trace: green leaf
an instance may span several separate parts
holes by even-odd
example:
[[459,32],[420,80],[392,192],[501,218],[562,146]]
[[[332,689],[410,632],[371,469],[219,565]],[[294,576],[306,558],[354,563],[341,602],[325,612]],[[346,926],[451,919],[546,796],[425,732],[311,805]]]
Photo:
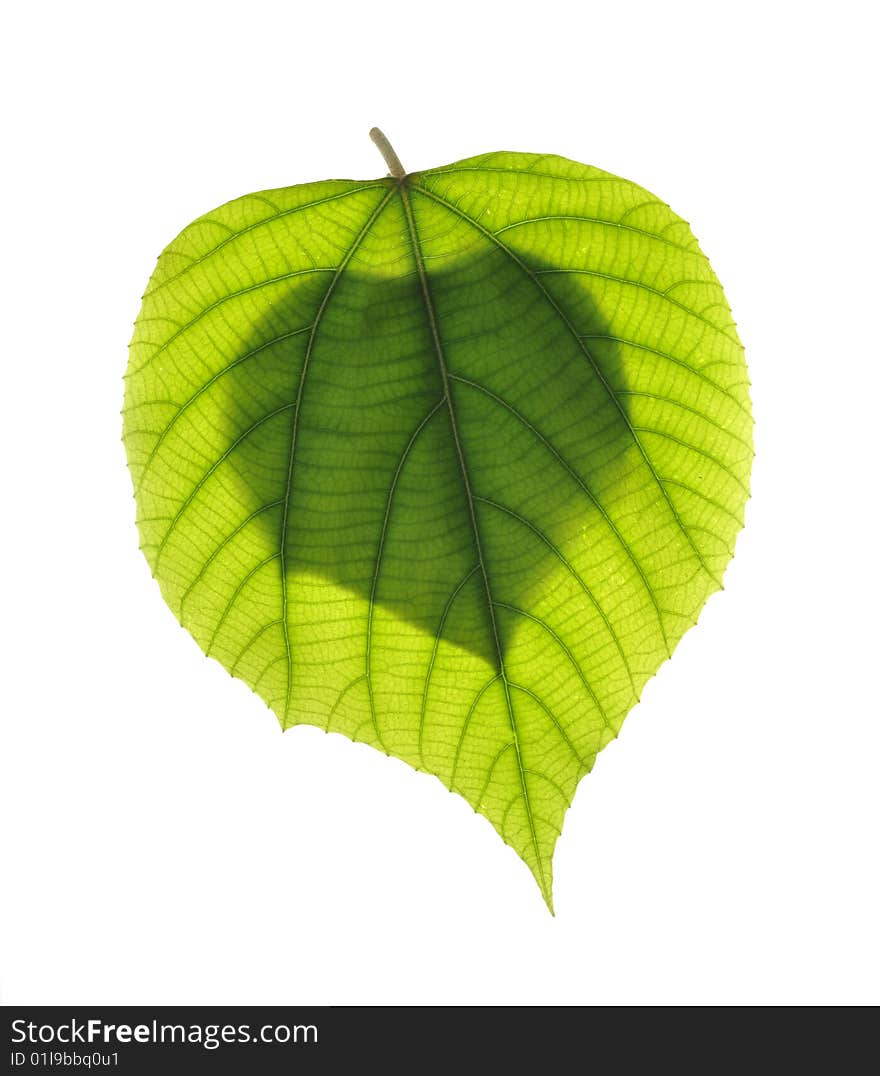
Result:
[[196,220],[161,254],[137,320],[126,383],[124,438],[136,494],[142,548],[169,606],[203,649],[263,697],[285,728],[304,722],[347,735],[433,774],[483,814],[526,862],[551,905],[552,853],[575,788],[722,578],[743,519],[752,457],[750,404],[743,352],[721,288],[685,221],[644,189],[608,173],[555,156],[503,152],[407,176],[367,181],[326,181],[244,196]]

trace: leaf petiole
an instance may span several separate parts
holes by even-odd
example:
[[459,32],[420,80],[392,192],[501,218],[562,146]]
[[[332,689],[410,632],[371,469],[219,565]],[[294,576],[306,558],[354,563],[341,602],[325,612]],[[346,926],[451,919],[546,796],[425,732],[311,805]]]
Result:
[[385,135],[378,127],[373,127],[370,132],[370,137],[374,143],[379,149],[385,161],[389,168],[390,173],[394,178],[401,179],[405,178],[406,173],[398,156]]

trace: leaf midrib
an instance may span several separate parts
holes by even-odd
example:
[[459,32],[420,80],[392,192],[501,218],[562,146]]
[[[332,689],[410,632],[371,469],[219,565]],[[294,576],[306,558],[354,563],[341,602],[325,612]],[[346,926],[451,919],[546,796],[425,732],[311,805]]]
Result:
[[527,785],[520,741],[510,691],[510,683],[507,676],[492,596],[466,460],[450,391],[449,374],[436,316],[414,216],[405,180],[398,185],[407,222],[413,255],[417,266],[422,294],[442,381],[453,436],[463,481],[478,563],[484,585],[487,609],[497,658],[498,672],[502,681],[517,763],[518,773],[532,841],[541,890],[549,904],[551,899],[547,883]]

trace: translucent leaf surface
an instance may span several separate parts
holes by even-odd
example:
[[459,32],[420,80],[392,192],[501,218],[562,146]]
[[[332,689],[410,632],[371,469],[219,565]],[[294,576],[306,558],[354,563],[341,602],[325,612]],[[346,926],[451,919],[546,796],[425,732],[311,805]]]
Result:
[[646,190],[594,168],[557,157],[504,152],[396,179],[319,182],[244,196],[194,221],[160,256],[137,321],[127,377],[123,435],[135,487],[142,547],[168,604],[206,652],[259,693],[286,727],[306,722],[365,742],[439,778],[483,814],[525,861],[551,904],[552,852],[576,786],[719,583],[743,520],[752,455],[750,405],[743,352],[721,287],[686,223]]

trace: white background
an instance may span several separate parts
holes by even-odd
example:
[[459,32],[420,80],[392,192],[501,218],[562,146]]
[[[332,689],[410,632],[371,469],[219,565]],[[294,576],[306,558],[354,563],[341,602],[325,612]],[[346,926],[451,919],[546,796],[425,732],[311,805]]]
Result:
[[[0,997],[3,1003],[785,1003],[880,1002],[877,638],[878,197],[868,3],[535,3],[153,3],[18,4],[4,34],[2,417],[3,712]],[[655,191],[689,220],[727,290],[749,358],[757,423],[753,497],[726,583],[580,788],[556,854],[556,919],[550,918],[527,871],[484,820],[434,780],[345,739],[302,727],[283,735],[263,703],[202,654],[166,608],[139,552],[119,419],[127,343],[156,254],[191,218],[247,191],[331,177],[372,178],[386,171],[366,133],[381,124],[411,171],[497,148],[559,153],[629,177]]]

